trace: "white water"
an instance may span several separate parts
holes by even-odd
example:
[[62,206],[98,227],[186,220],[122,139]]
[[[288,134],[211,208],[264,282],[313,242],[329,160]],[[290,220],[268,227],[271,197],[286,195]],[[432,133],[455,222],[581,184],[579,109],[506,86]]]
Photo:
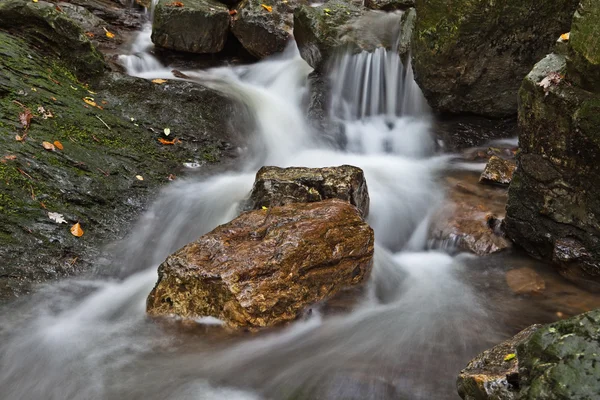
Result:
[[[454,379],[458,370],[475,351],[473,347],[483,337],[494,340],[488,315],[478,296],[461,281],[462,262],[443,253],[425,252],[427,218],[443,197],[436,179],[447,166],[447,158],[434,155],[427,113],[409,71],[404,71],[397,54],[379,51],[374,56],[344,56],[336,68],[346,68],[352,79],[337,80],[347,73],[332,73],[335,94],[347,90],[360,96],[339,95],[345,113],[332,112],[344,126],[350,145],[344,153],[324,146],[305,120],[302,104],[309,68],[292,45],[284,54],[251,66],[200,71],[184,71],[187,75],[242,102],[252,111],[256,128],[251,140],[253,156],[240,173],[230,172],[201,181],[179,181],[168,187],[117,252],[121,267],[108,278],[68,281],[50,286],[20,306],[20,312],[31,316],[11,322],[0,348],[0,389],[5,399],[282,399],[290,397],[337,399],[381,399],[388,398],[435,399],[455,398]],[[321,167],[350,164],[364,168],[371,199],[370,223],[374,228],[377,242],[376,263],[368,288],[358,306],[337,316],[321,316],[317,307],[310,318],[273,333],[232,339],[223,343],[200,335],[183,336],[145,320],[145,298],[155,282],[157,265],[172,251],[235,216],[238,204],[250,191],[256,169],[261,165]],[[147,78],[173,78],[169,70],[145,55],[147,32],[142,32],[134,48],[139,64],[128,57],[123,58],[130,73]],[[359,73],[367,65],[375,65],[379,72]]]

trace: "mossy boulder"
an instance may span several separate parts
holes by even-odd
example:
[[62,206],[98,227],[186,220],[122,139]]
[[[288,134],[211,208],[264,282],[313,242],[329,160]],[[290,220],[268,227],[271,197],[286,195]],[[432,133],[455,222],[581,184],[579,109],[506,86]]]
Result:
[[190,319],[212,316],[221,319],[230,327],[257,328],[276,325],[296,319],[306,307],[326,299],[347,288],[361,284],[369,275],[373,262],[374,240],[373,231],[364,221],[358,209],[347,202],[337,199],[329,199],[320,202],[298,203],[246,212],[230,222],[220,226],[169,256],[158,268],[159,279],[147,300],[147,312],[153,316],[177,316]]
[[[32,284],[87,270],[98,255],[103,244],[123,237],[126,230],[161,186],[167,183],[169,175],[181,175],[184,162],[211,163],[227,151],[226,142],[237,129],[230,121],[229,110],[233,110],[233,103],[199,86],[183,82],[156,85],[142,79],[110,75],[91,87],[78,80],[62,61],[31,46],[23,39],[0,31],[0,188],[0,298],[4,299],[27,292]],[[165,126],[172,128],[172,135],[184,141],[170,146],[157,142]],[[80,223],[85,233],[79,238],[72,236],[68,228],[76,222]],[[19,114],[26,114],[28,109],[32,116],[28,130],[21,125]],[[49,151],[41,147],[43,142],[60,142],[63,148]],[[62,214],[67,223],[60,224],[50,219],[49,212]],[[25,139],[17,142],[16,135]]]
[[507,0],[490,2],[486,0],[416,0],[416,7],[418,11],[413,43],[413,66],[416,79],[433,109],[441,113],[457,114],[464,113],[495,117],[511,116],[517,114],[517,93],[522,81],[536,62],[549,53],[560,35],[569,31],[571,19],[580,0]]
[[510,186],[505,225],[507,235],[530,254],[538,258],[554,262],[562,274],[571,279],[592,288],[600,288],[600,192],[600,166],[597,161],[600,156],[600,94],[589,92],[568,81],[566,58],[561,55],[551,54],[538,63],[524,81],[519,93],[519,137],[520,151],[517,157],[517,167]]
[[155,8],[152,32],[152,41],[157,46],[173,50],[195,53],[218,53],[224,48],[229,31],[230,17],[227,6],[215,0],[188,0],[180,4],[169,0],[160,0]]
[[518,345],[517,352],[519,367],[519,400],[553,400],[596,399],[600,394],[600,367],[598,363],[598,357],[600,353],[600,310],[595,310],[566,320],[547,325],[539,329],[527,340]]
[[596,92],[600,92],[600,3],[594,0],[582,0],[573,20],[570,36],[569,44],[572,51],[569,54],[567,65],[569,79],[577,84],[581,87]]
[[5,0],[0,3],[0,28],[19,35],[26,39],[29,44],[46,54],[54,57],[69,65],[77,77],[83,80],[97,79],[106,69],[104,58],[91,43],[82,26],[95,25],[99,23],[98,19],[84,9],[71,7],[65,12],[59,10],[55,4],[43,1],[35,2],[24,0]]
[[236,12],[232,19],[231,26],[232,32],[248,52],[256,57],[260,58],[283,51],[291,37],[293,29],[293,11],[303,2],[298,0],[265,2],[261,0],[244,0],[235,7]]

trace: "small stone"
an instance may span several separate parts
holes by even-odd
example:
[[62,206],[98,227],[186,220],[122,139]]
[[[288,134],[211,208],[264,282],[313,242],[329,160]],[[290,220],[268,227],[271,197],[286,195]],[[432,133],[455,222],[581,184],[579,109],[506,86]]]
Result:
[[516,168],[516,166],[514,162],[506,160],[496,156],[492,156],[489,160],[485,168],[480,177],[479,183],[486,183],[507,185],[511,182],[513,174]]

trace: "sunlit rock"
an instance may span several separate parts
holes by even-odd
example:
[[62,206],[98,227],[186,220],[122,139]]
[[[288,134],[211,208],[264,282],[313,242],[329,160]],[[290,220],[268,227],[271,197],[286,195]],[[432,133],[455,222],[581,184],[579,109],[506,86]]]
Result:
[[258,209],[265,207],[281,206],[292,203],[314,202],[332,198],[344,200],[357,207],[364,218],[368,215],[369,207],[369,197],[366,183],[363,172],[360,168],[347,165],[337,167],[317,168],[291,167],[292,168],[264,167],[258,171],[252,192],[245,206],[245,210]]
[[230,17],[227,6],[215,0],[188,0],[182,2],[183,6],[179,6],[171,0],[160,0],[155,9],[152,34],[152,40],[157,46],[169,49],[194,53],[216,53],[222,50],[225,45],[229,31]]
[[147,312],[153,316],[177,315],[184,318],[217,317],[232,327],[260,327],[271,326],[295,319],[304,308],[327,298],[345,288],[360,284],[371,273],[374,244],[373,231],[364,221],[357,208],[342,200],[330,199],[321,202],[289,204],[285,206],[246,212],[227,224],[222,225],[171,255],[158,269],[159,279],[147,300]]
[[480,177],[480,183],[499,184],[508,185],[512,179],[513,174],[516,167],[513,161],[509,161],[493,155],[489,160],[485,168]]

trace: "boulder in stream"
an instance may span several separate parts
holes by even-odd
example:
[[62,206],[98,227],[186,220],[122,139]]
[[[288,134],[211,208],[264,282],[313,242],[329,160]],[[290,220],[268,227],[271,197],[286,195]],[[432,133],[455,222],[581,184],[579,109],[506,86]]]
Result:
[[170,0],[160,0],[155,8],[152,35],[152,40],[157,46],[169,49],[193,53],[217,53],[223,49],[229,32],[230,16],[227,6],[215,0],[187,0],[183,3]]
[[295,319],[303,309],[329,297],[346,288],[360,284],[370,273],[373,261],[374,241],[373,230],[366,224],[357,208],[339,199],[329,199],[321,202],[293,204],[246,212],[230,222],[220,226],[169,256],[158,268],[159,278],[147,301],[147,313],[153,316],[175,315],[188,319],[210,316],[223,320],[228,326],[255,328],[271,326]]
[[297,0],[292,0],[283,2],[279,1],[267,4],[260,0],[244,0],[235,7],[236,12],[231,21],[231,28],[232,32],[248,52],[258,58],[262,58],[275,53],[282,52],[285,48],[291,36],[293,28],[293,12],[300,2]]
[[569,43],[568,55],[550,54],[537,64],[524,81],[519,93],[519,135],[520,151],[517,157],[517,167],[509,191],[506,222],[507,235],[534,257],[553,262],[564,276],[591,289],[600,290],[600,163],[600,142],[597,135],[600,122],[600,80],[593,72],[600,66],[600,41],[588,39],[583,46],[578,39],[597,29],[600,13],[600,3],[591,0],[582,2],[571,33],[575,40]]
[[537,61],[550,51],[561,34],[568,32],[572,16],[580,0],[509,0],[493,2],[485,1],[457,0],[450,3],[446,0],[416,0],[416,7],[418,11],[413,44],[413,65],[416,79],[433,109],[443,113],[468,113],[494,117],[511,116],[517,114],[517,93],[523,79]]
[[506,185],[510,184],[516,166],[513,161],[506,160],[496,156],[492,156],[488,161],[485,168],[480,177],[479,183],[497,184]]
[[331,198],[337,198],[348,202],[358,208],[362,216],[366,218],[369,210],[369,195],[363,171],[359,168],[347,165],[337,167],[315,168],[293,167],[288,168],[270,167],[262,167],[257,173],[253,189],[248,200],[245,205],[244,210],[260,209],[264,207],[280,206],[292,203],[304,203],[320,201]]

